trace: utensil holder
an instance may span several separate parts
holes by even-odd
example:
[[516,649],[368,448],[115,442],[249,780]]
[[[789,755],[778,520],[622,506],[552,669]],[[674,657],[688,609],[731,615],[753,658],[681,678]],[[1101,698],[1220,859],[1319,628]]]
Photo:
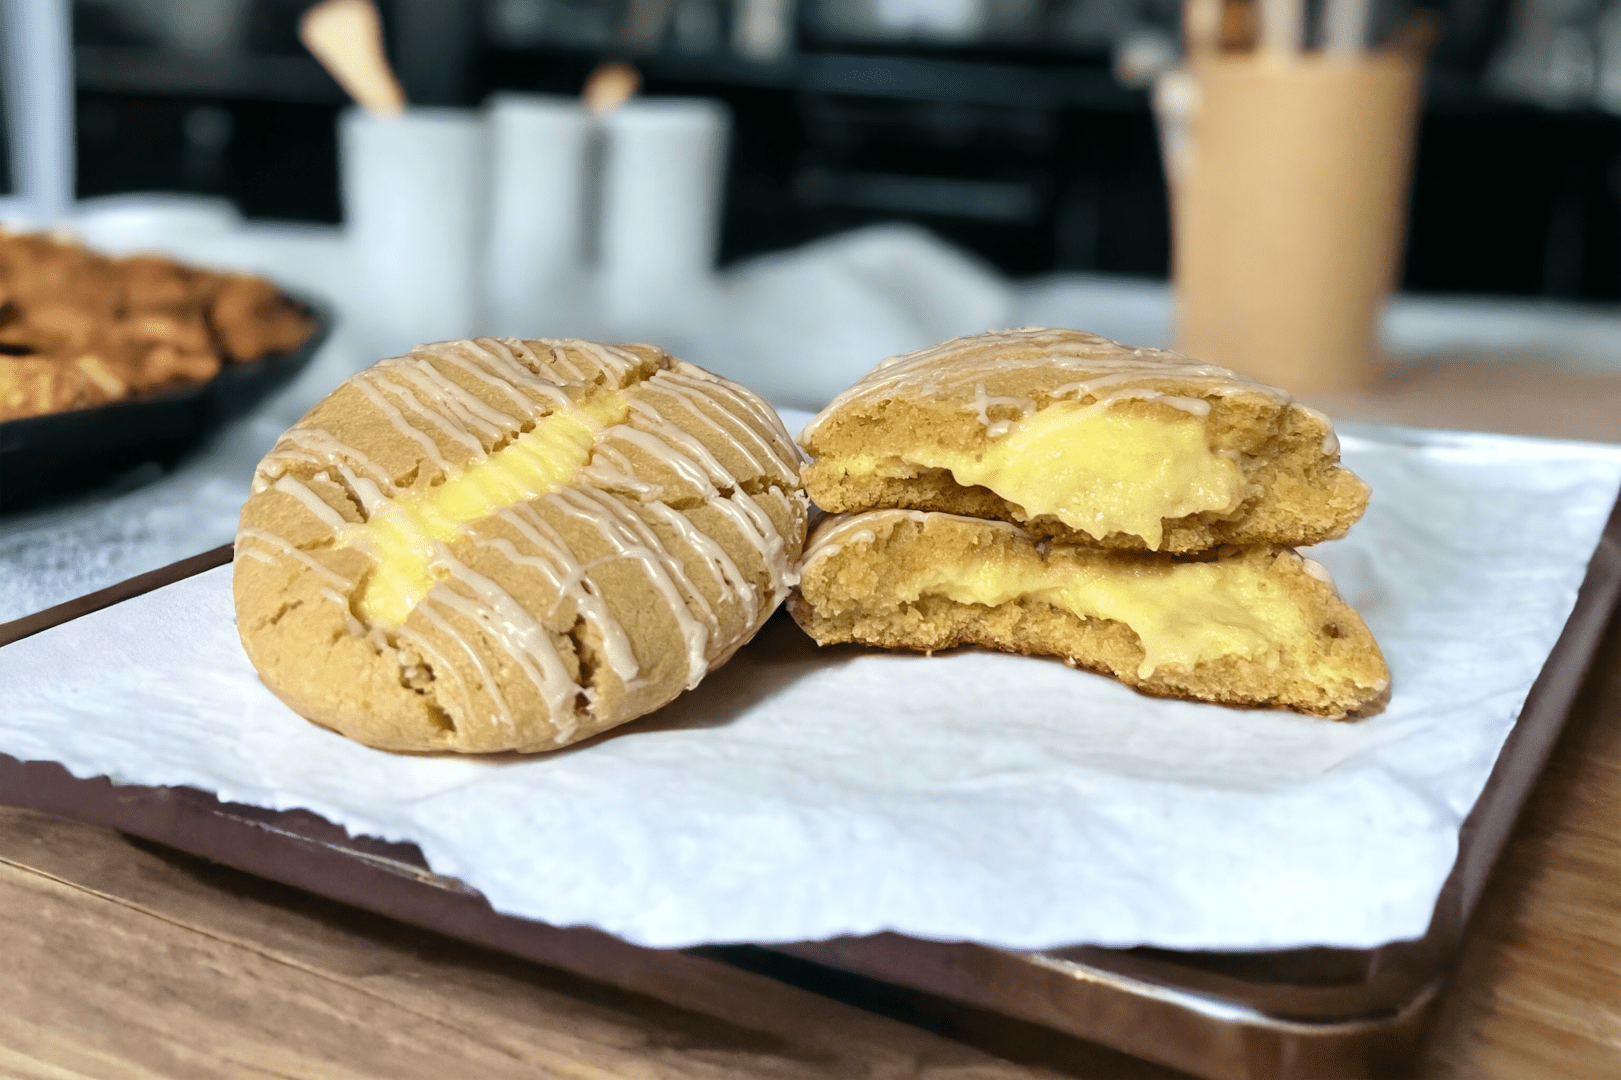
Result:
[[340,157],[344,212],[356,273],[352,310],[363,345],[377,356],[396,355],[419,343],[471,336],[478,318],[478,276],[486,194],[486,135],[482,115],[472,110],[417,108],[398,116],[379,117],[351,108],[340,121]]
[[1394,288],[1404,237],[1406,202],[1422,67],[1416,55],[1390,52],[1338,57],[1318,54],[1213,56],[1196,60],[1191,69],[1196,92],[1183,171],[1173,185],[1173,272],[1178,304],[1177,349],[1298,392],[1341,390],[1369,385],[1379,372],[1378,318],[1383,303]]
[[604,154],[599,262],[600,302],[610,326],[620,333],[660,332],[682,321],[689,301],[711,282],[718,243],[731,114],[723,103],[707,99],[656,98],[631,100],[603,118]]
[[551,95],[496,94],[486,108],[490,142],[490,204],[485,243],[482,330],[492,334],[526,337],[557,337],[581,332],[581,308],[588,299],[585,289],[588,157],[596,123],[576,98]]

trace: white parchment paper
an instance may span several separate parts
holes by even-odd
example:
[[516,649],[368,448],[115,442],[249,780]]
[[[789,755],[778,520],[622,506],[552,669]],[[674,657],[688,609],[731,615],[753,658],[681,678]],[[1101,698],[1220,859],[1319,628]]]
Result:
[[418,843],[434,869],[478,887],[499,910],[562,925],[588,924],[649,946],[805,940],[883,930],[1026,949],[1085,943],[1193,948],[1360,947],[1421,935],[1455,855],[1458,831],[1566,618],[1621,481],[1621,447],[1371,428],[1345,438],[1345,460],[1374,485],[1374,503],[1347,539],[1313,549],[1378,636],[1393,670],[1394,696],[1383,714],[1357,724],[1158,700],[1055,662],[973,651],[924,657],[842,648],[818,651],[784,619],[674,706],[584,746],[535,758],[467,759],[386,755],[307,724],[262,689],[235,639],[227,566],[0,649],[0,752],[126,783],[195,785],[231,800],[275,808],[306,807],[359,833]]

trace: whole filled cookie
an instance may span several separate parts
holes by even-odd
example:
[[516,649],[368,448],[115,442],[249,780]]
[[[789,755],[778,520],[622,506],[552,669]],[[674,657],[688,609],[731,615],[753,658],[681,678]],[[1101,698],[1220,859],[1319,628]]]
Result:
[[1362,619],[1341,599],[1325,569],[1283,547],[1224,548],[1199,556],[1105,550],[1041,539],[1012,524],[935,512],[880,510],[827,518],[813,532],[801,565],[801,582],[788,607],[800,626],[819,643],[854,642],[882,647],[929,650],[978,645],[1015,653],[1052,656],[1109,675],[1148,693],[1230,704],[1278,707],[1334,718],[1373,709],[1389,691],[1390,675],[1378,646]]
[[751,637],[781,601],[806,533],[806,501],[797,479],[802,458],[773,410],[749,391],[649,346],[486,338],[424,346],[352,376],[286,433],[260,465],[237,534],[233,588],[242,643],[266,685],[300,714],[362,742],[396,750],[537,751],[572,743],[655,709],[698,681]]
[[802,475],[813,502],[831,512],[901,507],[1000,519],[1062,542],[1125,550],[1196,552],[1226,544],[1306,545],[1341,536],[1361,516],[1368,499],[1368,486],[1339,464],[1339,445],[1328,419],[1275,388],[1165,350],[1129,347],[1092,334],[1069,330],[1023,329],[987,332],[884,361],[816,416],[800,438],[813,460]]

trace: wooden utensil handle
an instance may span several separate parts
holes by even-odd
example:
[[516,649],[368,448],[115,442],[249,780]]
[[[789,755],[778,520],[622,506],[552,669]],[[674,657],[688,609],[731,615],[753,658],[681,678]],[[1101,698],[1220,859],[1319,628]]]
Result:
[[300,20],[299,35],[303,44],[353,99],[367,111],[379,116],[398,115],[406,109],[406,97],[384,54],[380,18],[371,0],[324,0],[308,10]]

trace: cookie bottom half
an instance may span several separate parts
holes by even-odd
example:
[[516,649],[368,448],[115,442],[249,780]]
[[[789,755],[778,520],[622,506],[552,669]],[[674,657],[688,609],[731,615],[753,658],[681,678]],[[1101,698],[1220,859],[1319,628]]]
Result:
[[1388,695],[1389,673],[1376,642],[1361,618],[1339,597],[1325,570],[1285,547],[1230,549],[1198,558],[1098,550],[1042,541],[1006,523],[940,513],[882,510],[827,519],[812,536],[789,608],[801,627],[821,644],[852,642],[889,648],[934,650],[973,644],[1009,652],[1059,657],[1076,666],[1113,676],[1143,692],[1236,705],[1279,707],[1337,719],[1374,710]]

